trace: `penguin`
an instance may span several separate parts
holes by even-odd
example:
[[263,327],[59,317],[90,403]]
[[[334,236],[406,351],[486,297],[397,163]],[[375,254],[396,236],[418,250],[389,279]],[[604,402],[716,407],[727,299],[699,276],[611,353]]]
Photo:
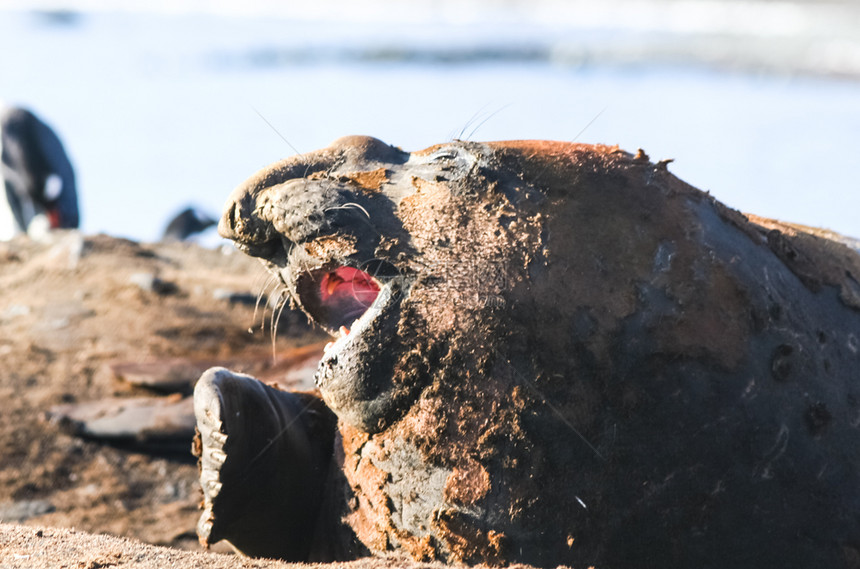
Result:
[[187,207],[173,217],[166,227],[162,235],[162,241],[184,241],[195,235],[204,231],[210,227],[217,225],[217,221],[201,210],[195,207]]
[[80,220],[74,170],[59,138],[51,128],[30,111],[20,107],[11,106],[0,108],[0,150],[2,165],[0,172],[0,239],[9,239],[19,233],[33,233],[43,229],[78,228]]

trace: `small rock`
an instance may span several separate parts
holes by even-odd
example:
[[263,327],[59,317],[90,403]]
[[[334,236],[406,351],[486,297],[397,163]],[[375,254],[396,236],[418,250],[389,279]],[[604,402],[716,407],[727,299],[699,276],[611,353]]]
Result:
[[31,310],[29,306],[25,305],[16,304],[10,306],[4,311],[0,317],[5,320],[9,320],[21,316],[25,316],[30,314]]
[[193,410],[193,402],[190,397],[172,396],[165,397],[105,398],[84,403],[55,405],[47,412],[46,418],[71,435],[87,439],[126,445],[137,450],[146,452],[187,454],[193,436],[196,423]]
[[161,279],[151,273],[134,273],[129,277],[129,281],[133,284],[137,285],[141,290],[148,292],[153,292],[157,294],[164,295],[177,292],[178,288],[175,284]]
[[0,522],[10,522],[21,523],[29,519],[48,513],[54,512],[56,508],[53,504],[45,500],[21,500],[23,501],[7,502],[0,504]]
[[249,292],[235,292],[228,289],[220,288],[214,290],[212,294],[214,299],[219,300],[225,300],[232,304],[239,304],[243,305],[254,306],[259,300],[262,305],[265,305],[266,301],[265,295],[255,295]]

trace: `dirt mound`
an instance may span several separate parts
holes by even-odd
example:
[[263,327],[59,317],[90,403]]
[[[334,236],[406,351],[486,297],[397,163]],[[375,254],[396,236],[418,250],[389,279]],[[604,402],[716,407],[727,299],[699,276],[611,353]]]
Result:
[[[53,569],[57,567],[72,567],[86,569],[133,566],[138,569],[161,569],[168,567],[179,569],[285,569],[302,567],[311,568],[323,568],[327,565],[300,565],[271,560],[240,558],[233,555],[181,551],[142,543],[138,541],[102,535],[93,535],[69,529],[28,527],[0,524],[0,567],[11,569]],[[416,564],[397,557],[366,559],[337,565],[344,569],[383,569],[408,567],[414,569],[439,569],[445,566],[438,564]]]

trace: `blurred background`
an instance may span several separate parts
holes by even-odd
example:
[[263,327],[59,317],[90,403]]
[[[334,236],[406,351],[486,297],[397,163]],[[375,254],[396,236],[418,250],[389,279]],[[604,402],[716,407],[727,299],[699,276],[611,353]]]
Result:
[[632,151],[642,147],[654,160],[674,158],[670,171],[736,209],[860,236],[860,1],[697,0],[400,0],[238,0],[88,0],[43,2],[0,0],[0,101],[30,107],[59,133],[77,170],[83,231],[156,241],[170,217],[190,202],[217,217],[230,191],[253,172],[283,157],[324,147],[343,134],[368,134],[409,151],[452,139],[488,140],[529,138],[615,144]]

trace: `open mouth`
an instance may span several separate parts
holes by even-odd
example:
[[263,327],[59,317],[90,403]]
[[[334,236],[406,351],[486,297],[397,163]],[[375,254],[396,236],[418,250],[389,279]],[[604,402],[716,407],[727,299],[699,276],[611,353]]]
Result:
[[399,406],[412,392],[393,382],[395,365],[401,350],[399,328],[401,317],[401,304],[411,288],[411,283],[397,273],[392,265],[376,260],[363,266],[368,272],[346,265],[328,265],[324,268],[304,271],[295,277],[293,293],[306,314],[335,338],[326,346],[314,377],[315,383],[328,407],[347,423],[366,432],[378,432],[394,415]]
[[394,266],[376,259],[363,265],[364,271],[348,265],[327,265],[323,268],[303,271],[295,277],[293,293],[308,316],[333,336],[333,340],[326,346],[314,377],[326,404],[344,421],[367,432],[377,432],[408,391],[398,390],[392,381],[394,365],[400,351],[399,323],[402,315],[400,307],[412,284],[400,275]]
[[303,274],[298,280],[297,290],[302,306],[311,318],[332,335],[340,339],[349,336],[374,304],[383,286],[376,278],[368,273],[350,266],[340,266],[333,269],[322,269]]

